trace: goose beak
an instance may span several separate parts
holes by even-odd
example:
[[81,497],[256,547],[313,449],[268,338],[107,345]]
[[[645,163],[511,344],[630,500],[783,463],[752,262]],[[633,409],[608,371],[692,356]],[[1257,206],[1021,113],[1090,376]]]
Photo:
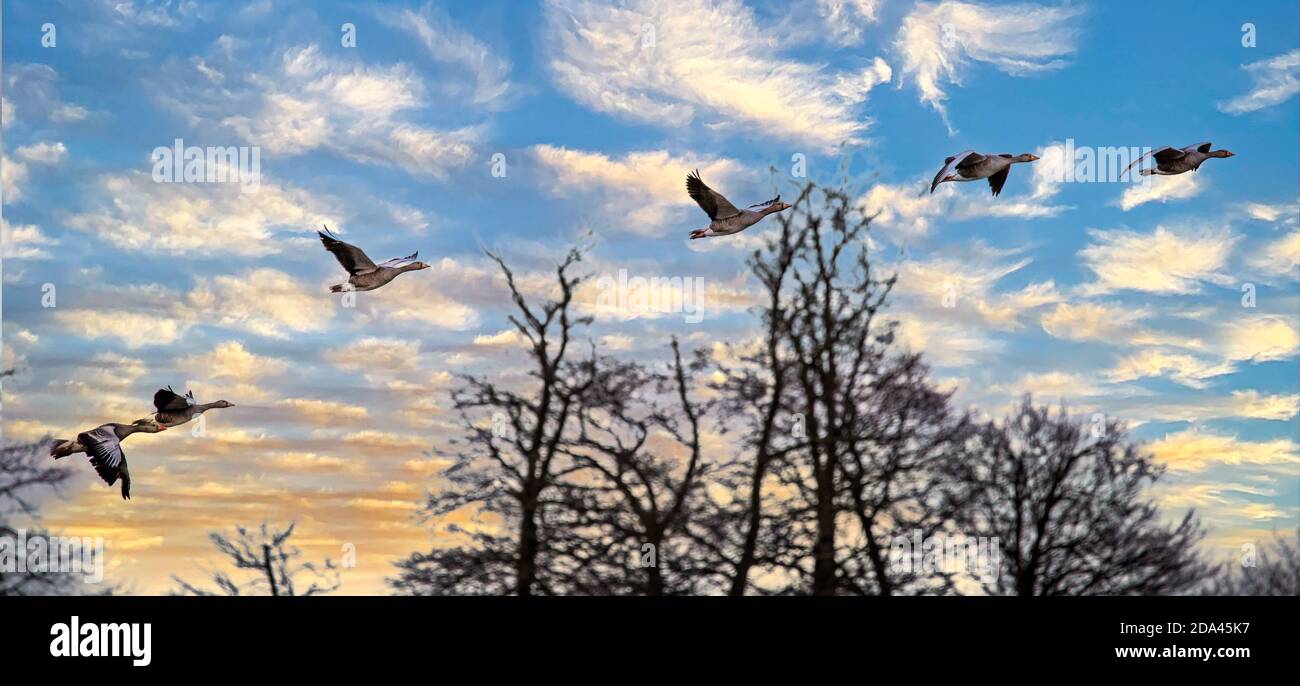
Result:
[[1030,162],[1037,161],[1041,158],[1039,157],[1031,154],[1030,156],[1029,154],[1029,160]]

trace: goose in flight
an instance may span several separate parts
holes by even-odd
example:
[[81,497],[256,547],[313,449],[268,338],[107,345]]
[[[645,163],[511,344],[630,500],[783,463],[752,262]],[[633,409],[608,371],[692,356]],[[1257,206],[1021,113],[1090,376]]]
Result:
[[968,150],[945,159],[945,165],[933,179],[930,192],[934,192],[938,185],[944,182],[955,181],[963,182],[987,179],[993,195],[998,196],[1004,186],[1012,164],[1033,162],[1041,158],[1028,153],[1015,156],[1008,154],[983,154]]
[[[341,265],[349,274],[348,283],[331,285],[330,292],[357,291],[370,291],[381,287],[390,282],[401,273],[429,268],[428,264],[417,261],[418,251],[406,257],[391,259],[377,265],[358,247],[341,241],[329,234],[317,231],[318,235],[326,249],[334,255]],[[325,231],[330,232],[326,225]]]
[[710,226],[701,229],[693,230],[690,235],[690,239],[727,235],[737,233],[757,223],[767,215],[788,209],[792,206],[782,202],[779,195],[774,199],[754,205],[744,210],[739,210],[721,194],[708,187],[702,180],[697,170],[687,175],[686,185],[687,191],[711,220]]
[[1121,173],[1121,177],[1148,156],[1153,156],[1156,161],[1156,167],[1141,170],[1139,175],[1176,175],[1192,171],[1197,171],[1203,162],[1210,158],[1228,158],[1236,155],[1228,150],[1210,150],[1212,142],[1204,142],[1179,149],[1168,146],[1147,153],[1135,160]]
[[130,424],[108,423],[79,434],[74,441],[62,440],[56,441],[49,452],[56,459],[78,452],[86,452],[90,457],[90,463],[100,477],[111,487],[120,479],[122,499],[130,499],[130,479],[127,462],[120,443],[127,437],[137,432],[156,433],[163,431],[167,428],[152,418],[144,418]]
[[169,386],[164,389],[160,389],[155,393],[153,402],[156,410],[153,420],[167,428],[178,426],[186,423],[210,409],[220,409],[234,407],[233,403],[223,400],[202,404],[196,404],[192,391],[188,391],[184,396],[177,394]]

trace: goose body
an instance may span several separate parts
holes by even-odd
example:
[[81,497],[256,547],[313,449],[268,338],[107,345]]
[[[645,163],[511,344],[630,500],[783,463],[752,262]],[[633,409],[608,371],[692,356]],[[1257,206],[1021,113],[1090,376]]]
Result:
[[1153,157],[1156,162],[1155,167],[1140,170],[1140,175],[1175,175],[1197,170],[1209,158],[1228,158],[1236,155],[1228,150],[1211,151],[1211,143],[1209,141],[1181,148],[1175,148],[1168,146],[1144,154],[1125,168],[1124,172],[1139,164],[1148,156]]
[[56,441],[49,454],[56,459],[78,452],[86,452],[90,457],[90,463],[102,480],[111,486],[121,479],[121,492],[123,499],[130,499],[130,477],[126,460],[121,444],[124,439],[137,432],[158,433],[168,428],[150,418],[145,418],[131,424],[109,423],[81,433],[72,441],[64,440]]
[[687,176],[686,186],[688,193],[711,220],[709,226],[691,232],[690,238],[694,239],[735,234],[759,222],[767,215],[788,209],[792,206],[782,202],[779,195],[775,198],[766,202],[753,205],[744,210],[738,209],[723,196],[706,185],[701,179],[697,170]]
[[358,291],[371,291],[386,285],[402,273],[429,268],[430,265],[417,260],[418,252],[405,257],[391,259],[377,265],[359,248],[322,232],[317,232],[325,248],[334,255],[341,265],[350,274],[346,284],[337,284],[330,287],[331,292]]
[[934,192],[939,184],[946,182],[965,182],[987,179],[993,196],[999,195],[1007,179],[1011,164],[1037,161],[1039,157],[1028,153],[1015,156],[1008,154],[984,154],[969,150],[945,159],[945,165],[933,179],[930,192]]
[[224,400],[220,400],[210,403],[196,404],[192,391],[187,391],[186,395],[182,396],[176,393],[169,386],[165,389],[159,389],[154,396],[154,404],[156,411],[153,420],[167,428],[182,425],[192,420],[195,416],[200,415],[211,409],[233,408],[234,404]]

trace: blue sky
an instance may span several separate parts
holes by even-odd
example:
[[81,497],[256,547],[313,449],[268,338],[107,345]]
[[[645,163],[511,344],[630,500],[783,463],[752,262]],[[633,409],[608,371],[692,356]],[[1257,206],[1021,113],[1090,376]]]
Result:
[[[67,499],[48,504],[47,524],[109,539],[113,579],[150,593],[168,588],[167,572],[201,570],[207,530],[267,518],[298,518],[309,551],[337,556],[342,542],[359,545],[345,591],[379,592],[391,560],[434,540],[411,516],[442,462],[425,454],[455,432],[446,397],[451,372],[479,369],[518,379],[521,357],[506,330],[501,284],[479,247],[499,248],[534,290],[571,243],[591,243],[590,273],[705,278],[706,319],[598,310],[591,336],[617,353],[659,360],[672,333],[694,346],[743,345],[753,334],[753,288],[743,263],[769,226],[713,241],[686,241],[706,220],[681,189],[689,168],[740,205],[793,191],[792,156],[805,156],[808,178],[826,183],[847,162],[853,190],[878,217],[872,237],[879,260],[901,274],[893,309],[908,345],[922,349],[961,402],[998,415],[1025,390],[1078,412],[1123,417],[1170,470],[1160,494],[1172,510],[1197,506],[1220,550],[1297,526],[1297,275],[1298,23],[1295,3],[923,3],[883,0],[370,3],[248,2],[114,2],[7,3],[4,9],[4,354],[24,371],[5,387],[5,437],[36,438],[144,415],[158,385],[191,386],[201,400],[225,397],[238,407],[209,414],[202,437],[183,431],[138,439],[129,448],[137,494],[128,505],[84,471]],[[1053,183],[1052,164],[1067,139],[1082,147],[1187,145],[1208,140],[1237,157],[1210,160],[1198,173],[1131,183]],[[179,138],[198,146],[259,146],[263,185],[252,195],[226,184],[153,184],[150,152]],[[432,266],[344,308],[324,292],[343,274],[312,233],[323,222],[379,260],[415,251]],[[1043,157],[1014,169],[999,199],[980,182],[924,191],[945,157],[965,149]],[[341,45],[343,23],[356,26],[356,47]],[[54,23],[57,45],[42,47],[43,23]],[[1254,285],[1257,306],[1242,307],[1242,285]],[[43,285],[55,285],[57,306],[42,307]],[[1254,47],[1243,47],[1243,24],[1254,24]],[[495,154],[505,160],[505,177],[491,174]]]

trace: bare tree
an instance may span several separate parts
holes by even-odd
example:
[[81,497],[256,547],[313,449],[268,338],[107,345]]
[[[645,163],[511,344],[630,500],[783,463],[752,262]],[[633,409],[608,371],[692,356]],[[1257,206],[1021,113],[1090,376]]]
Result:
[[965,419],[949,411],[949,396],[934,389],[918,356],[893,349],[894,328],[881,314],[894,283],[894,276],[879,276],[870,259],[867,237],[871,219],[854,208],[848,193],[807,185],[794,204],[794,212],[780,218],[781,230],[750,262],[765,290],[763,345],[724,370],[727,380],[718,387],[728,398],[723,407],[746,425],[745,445],[753,452],[738,461],[748,483],[740,517],[739,546],[726,558],[735,560],[728,591],[736,596],[753,587],[751,575],[757,566],[767,578],[786,579],[765,591],[827,595],[842,593],[887,594],[897,592],[903,580],[894,578],[887,562],[888,541],[913,527],[931,531],[944,523],[934,479],[946,454],[957,449],[967,429]]
[[1072,420],[1063,408],[1055,414],[1026,397],[1016,412],[1002,421],[983,425],[966,456],[951,463],[952,490],[958,527],[1000,540],[1002,573],[981,583],[985,593],[1004,595],[1131,595],[1170,594],[1187,591],[1206,579],[1214,570],[1200,559],[1197,547],[1204,533],[1191,510],[1177,524],[1165,525],[1148,491],[1164,471],[1137,445],[1128,441],[1119,423],[1099,416],[1095,421]]
[[[288,542],[296,525],[291,523],[286,529],[278,529],[263,522],[258,530],[250,530],[242,526],[235,526],[235,536],[228,536],[220,532],[213,532],[208,536],[217,550],[225,556],[234,569],[243,571],[245,578],[241,581],[220,570],[210,573],[215,589],[202,588],[173,575],[173,580],[179,585],[174,594],[209,596],[219,595],[236,596],[242,595],[307,596],[329,593],[339,588],[341,583],[336,566],[327,558],[320,564],[301,560],[302,551]],[[304,578],[309,580],[306,588],[301,587]]]
[[1209,595],[1242,596],[1300,596],[1300,530],[1293,536],[1278,534],[1258,548],[1254,555],[1245,555],[1224,565],[1219,572],[1210,582],[1204,592]]
[[[594,359],[573,359],[574,331],[590,323],[590,317],[576,317],[569,311],[581,277],[571,273],[582,256],[575,248],[556,269],[557,297],[532,305],[520,291],[511,270],[497,253],[487,253],[503,272],[516,310],[508,319],[528,345],[533,387],[516,390],[487,377],[463,375],[463,385],[452,392],[453,405],[461,414],[465,435],[452,466],[442,473],[451,486],[430,496],[424,512],[433,519],[461,511],[497,518],[515,532],[513,538],[456,527],[451,530],[470,539],[469,548],[437,549],[399,565],[403,573],[390,583],[406,592],[436,594],[453,593],[508,592],[523,596],[564,592],[542,574],[554,568],[550,555],[547,517],[558,502],[554,489],[559,478],[576,468],[568,462],[561,445],[571,430],[577,405],[593,379]],[[472,574],[447,574],[455,562],[480,564]],[[502,566],[509,565],[512,582],[507,590],[499,587],[506,571]]]
[[[0,536],[14,541],[20,535],[16,520],[23,518],[39,521],[41,499],[53,495],[59,495],[73,472],[57,467],[49,458],[46,450],[47,440],[34,443],[7,444],[0,446]],[[79,581],[73,574],[29,571],[18,572],[15,564],[15,571],[9,573],[0,565],[0,595],[42,595],[79,593],[82,589]],[[38,530],[24,530],[28,538],[48,537],[48,531]]]
[[650,373],[637,363],[600,358],[595,382],[580,399],[576,437],[564,442],[564,449],[577,469],[564,480],[568,535],[565,548],[573,577],[572,587],[582,592],[656,595],[687,594],[697,592],[688,526],[697,509],[708,467],[702,454],[702,419],[711,405],[692,399],[695,376],[708,362],[701,354],[689,365],[683,363],[678,341],[672,340],[673,363],[668,373]]

